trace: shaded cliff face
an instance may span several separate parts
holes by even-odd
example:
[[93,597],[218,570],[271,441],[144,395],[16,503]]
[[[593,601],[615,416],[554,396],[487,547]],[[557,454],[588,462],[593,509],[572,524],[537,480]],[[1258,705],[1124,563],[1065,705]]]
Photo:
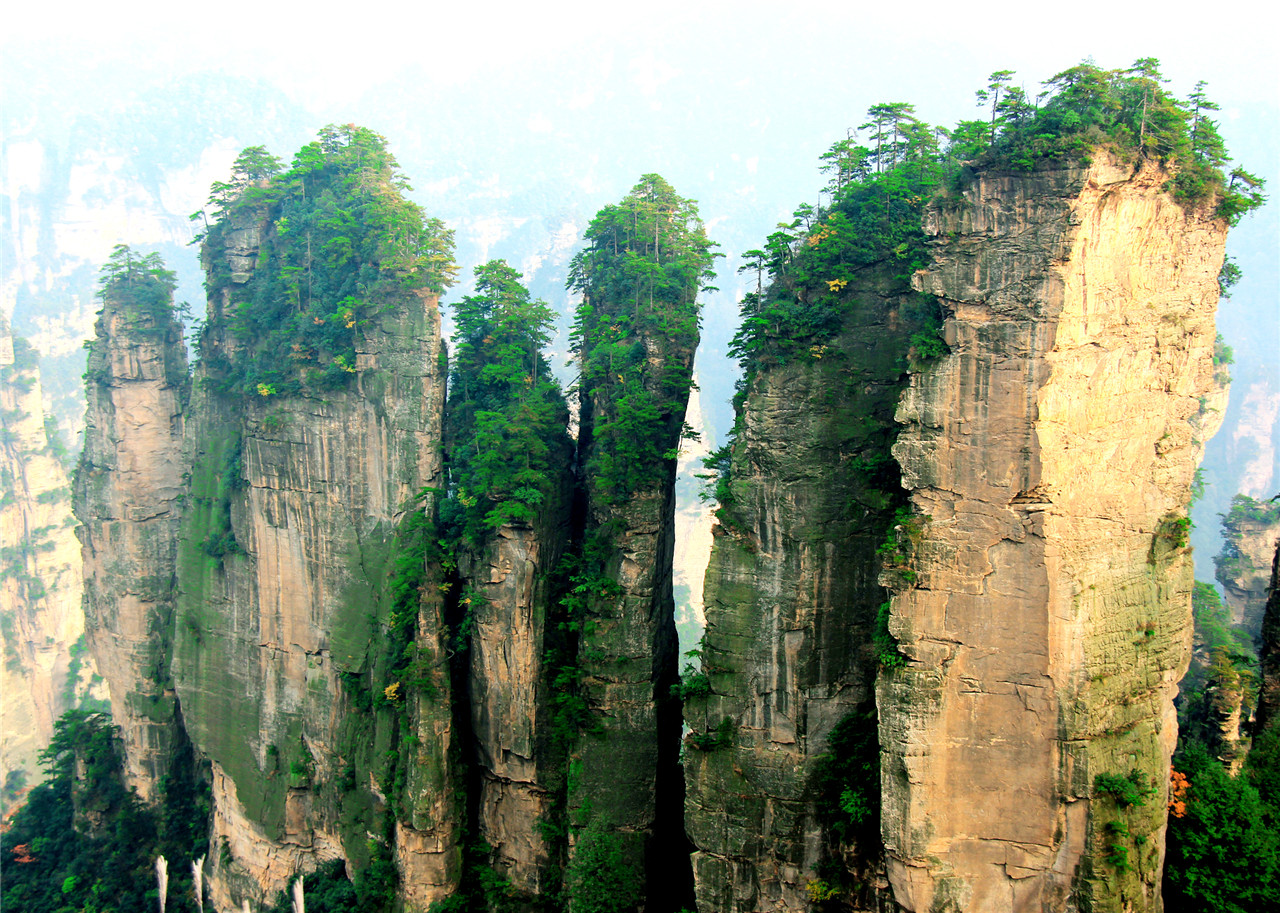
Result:
[[[697,298],[713,258],[694,202],[680,198],[660,176],[646,174],[619,205],[603,208],[586,232],[589,247],[575,259],[570,281],[583,295],[574,334],[580,365],[579,487],[583,494],[581,560],[571,578],[568,602],[577,642],[572,668],[585,709],[577,723],[580,734],[571,756],[567,808],[574,835],[568,875],[570,893],[624,870],[625,888],[613,902],[625,910],[641,904],[677,909],[689,901],[687,846],[680,820],[683,786],[678,759],[681,711],[676,694],[678,647],[672,587],[676,467],[699,335]],[[607,842],[616,840],[620,860],[604,874],[595,868]]]
[[[722,507],[704,597],[708,623],[700,658],[710,694],[686,698],[685,718],[695,733],[685,741],[686,823],[696,849],[693,859],[699,910],[745,911],[807,908],[819,866],[834,861],[863,875],[875,856],[876,766],[874,683],[880,657],[874,634],[878,609],[888,596],[877,581],[878,551],[893,513],[884,472],[894,434],[893,415],[905,377],[909,330],[902,314],[912,298],[887,270],[874,270],[843,290],[844,326],[826,345],[803,350],[789,363],[758,371],[749,386],[733,457],[731,493]],[[841,812],[842,793],[849,788],[860,808],[853,816]]]
[[[895,899],[909,910],[1058,909],[1158,909],[1168,764],[1176,736],[1172,699],[1189,654],[1192,569],[1186,546],[1185,508],[1202,445],[1192,425],[1212,387],[1213,319],[1226,225],[1182,210],[1161,190],[1167,176],[1150,166],[1137,173],[1103,159],[1091,168],[1014,177],[981,174],[959,198],[940,200],[930,211],[926,229],[936,238],[935,264],[916,281],[945,302],[951,356],[914,378],[898,414],[905,428],[894,450],[923,528],[911,562],[917,582],[894,593],[890,626],[910,662],[878,683],[884,799],[882,829]],[[1126,809],[1100,776],[1130,780],[1146,799]]]
[[1280,544],[1278,544],[1273,560],[1270,587],[1261,629],[1259,654],[1261,669],[1261,679],[1256,716],[1256,731],[1260,733],[1280,719]]
[[46,428],[36,353],[24,340],[11,338],[7,321],[0,315],[0,610],[0,691],[3,695],[3,744],[0,748],[0,784],[5,787],[0,804],[7,806],[17,795],[21,783],[32,784],[41,777],[37,756],[52,736],[54,721],[70,706],[81,675],[72,669],[73,651],[82,634],[80,550],[74,532],[69,480]]
[[86,633],[93,655],[110,688],[113,719],[125,744],[125,779],[145,801],[156,801],[161,777],[167,772],[181,729],[169,667],[176,587],[175,568],[180,511],[185,489],[182,443],[189,390],[186,354],[181,328],[172,311],[172,283],[136,264],[104,285],[102,310],[88,354],[84,445],[75,479],[75,510],[80,521],[84,571]]
[[415,500],[420,489],[437,485],[443,384],[438,314],[434,297],[411,294],[362,333],[354,389],[255,401],[221,396],[197,387],[188,442],[192,506],[183,533],[180,562],[183,590],[175,636],[174,673],[192,740],[214,764],[214,845],[226,840],[231,862],[220,861],[211,887],[216,904],[227,908],[275,894],[295,872],[325,859],[367,856],[365,830],[381,835],[381,814],[390,798],[395,769],[387,770],[382,755],[412,733],[414,748],[404,748],[404,820],[397,806],[395,842],[411,901],[424,906],[452,885],[455,842],[446,760],[450,749],[449,683],[443,667],[445,629],[439,597],[424,599],[415,626],[422,687],[394,689],[380,645],[395,620],[387,583],[401,549],[395,532],[408,514],[430,508]]

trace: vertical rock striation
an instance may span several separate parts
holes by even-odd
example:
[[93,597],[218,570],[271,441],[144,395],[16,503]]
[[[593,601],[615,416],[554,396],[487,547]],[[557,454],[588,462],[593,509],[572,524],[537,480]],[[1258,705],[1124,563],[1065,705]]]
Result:
[[[544,825],[553,819],[556,787],[563,781],[563,761],[553,747],[552,692],[547,656],[556,637],[556,614],[551,610],[553,574],[569,541],[569,487],[562,484],[532,524],[503,524],[482,552],[459,569],[471,585],[465,596],[470,610],[470,659],[468,699],[479,775],[477,821],[479,836],[492,849],[494,869],[517,890],[531,897],[556,890],[549,869],[556,857],[544,834]],[[568,453],[561,453],[563,467],[568,465]]]
[[[1172,699],[1189,655],[1192,567],[1186,547],[1188,493],[1203,446],[1193,427],[1201,398],[1213,390],[1213,321],[1226,224],[1180,206],[1161,188],[1168,176],[1150,164],[1135,170],[1101,156],[1091,167],[1019,176],[980,174],[961,195],[934,203],[925,228],[935,238],[934,263],[916,282],[943,301],[951,354],[935,368],[915,376],[898,412],[905,428],[894,450],[924,529],[911,560],[916,582],[895,592],[890,627],[910,663],[881,679],[878,688],[883,766],[883,834],[895,900],[908,910],[1158,910],[1168,764],[1177,734]],[[1116,799],[1125,780],[1144,796],[1130,807]]]
[[175,573],[180,513],[185,491],[182,443],[190,388],[182,329],[172,310],[172,276],[133,260],[105,281],[102,296],[103,306],[89,350],[87,366],[85,440],[75,480],[75,513],[79,517],[84,569],[84,612],[88,643],[110,690],[113,718],[124,740],[126,780],[145,801],[157,801],[160,781],[183,734],[170,671],[171,635],[177,588]]
[[422,910],[456,887],[460,862],[452,698],[442,577],[433,557],[435,499],[442,483],[441,442],[445,361],[436,296],[452,270],[450,235],[400,194],[404,184],[381,136],[353,125],[325,128],[286,171],[261,147],[246,149],[236,161],[231,183],[214,186],[219,210],[202,247],[209,297],[184,448],[189,478],[177,560],[181,589],[173,632],[173,676],[190,740],[210,765],[213,800],[210,893],[218,910],[268,902],[295,876],[332,860],[382,873],[363,898],[372,904],[397,887],[408,910]]
[[[401,548],[396,531],[411,514],[431,509],[417,500],[420,491],[440,483],[440,424],[443,404],[442,347],[435,296],[411,292],[366,324],[357,340],[356,374],[350,388],[251,398],[219,394],[207,362],[236,344],[222,333],[235,300],[253,277],[234,268],[238,257],[253,257],[228,244],[232,283],[211,301],[188,443],[192,508],[184,526],[180,569],[183,586],[173,665],[191,738],[214,766],[214,843],[229,850],[216,867],[210,890],[220,908],[238,907],[242,898],[270,898],[297,872],[329,859],[367,860],[367,832],[379,836],[397,772],[382,755],[403,751],[404,809],[395,807],[394,845],[410,905],[423,908],[453,887],[457,860],[449,765],[451,734],[442,601],[425,588],[414,637],[423,681],[411,697],[407,681],[394,688],[380,645],[394,619],[388,584]],[[370,715],[371,700],[386,708]]]
[[[852,844],[876,843],[874,817],[877,806],[874,686],[879,657],[873,637],[878,608],[888,597],[877,581],[878,550],[893,513],[885,475],[896,403],[903,384],[909,335],[901,316],[908,298],[888,270],[875,269],[842,290],[843,327],[823,346],[804,349],[788,363],[758,370],[747,387],[733,459],[731,492],[723,497],[704,597],[708,622],[701,656],[709,694],[686,699],[685,719],[694,732],[686,741],[687,825],[696,850],[692,859],[700,911],[798,910],[807,908],[820,865],[835,861],[866,875],[866,859],[848,856]],[[833,771],[853,775],[867,827],[841,841],[829,835],[846,784]]]
[[83,632],[81,565],[67,475],[46,425],[36,353],[25,340],[12,338],[7,320],[0,314],[0,683],[3,743],[0,749],[0,782],[4,807],[17,796],[21,783],[32,784],[39,776],[38,752],[46,746],[52,734],[54,721],[71,705],[75,684],[67,678],[72,671],[72,652]]

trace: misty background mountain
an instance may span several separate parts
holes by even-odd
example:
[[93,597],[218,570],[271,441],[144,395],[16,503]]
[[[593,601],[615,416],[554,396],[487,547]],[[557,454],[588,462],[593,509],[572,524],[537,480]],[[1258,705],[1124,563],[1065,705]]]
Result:
[[[369,13],[337,27],[266,8],[245,21],[209,18],[174,24],[160,8],[98,10],[54,36],[52,13],[31,12],[6,39],[0,62],[3,196],[0,306],[40,352],[48,404],[69,439],[79,433],[83,410],[81,341],[91,333],[97,272],[115,243],[158,251],[180,278],[179,296],[199,320],[205,300],[191,214],[204,208],[211,182],[225,179],[239,149],[258,144],[286,159],[324,124],[355,122],[384,134],[414,188],[410,196],[456,231],[460,282],[443,297],[444,309],[469,291],[471,270],[491,258],[506,258],[563,318],[556,353],[567,362],[567,267],[594,212],[626,193],[642,173],[659,172],[683,195],[697,200],[711,238],[720,245],[718,290],[704,297],[703,340],[696,367],[701,399],[690,412],[703,433],[685,464],[683,531],[691,554],[710,523],[697,506],[696,457],[724,440],[737,368],[726,355],[747,278],[738,275],[742,252],[757,246],[802,203],[823,203],[819,155],[863,122],[868,106],[885,101],[908,101],[922,120],[940,127],[981,115],[973,96],[992,70],[1008,68],[1033,99],[1043,81],[1089,56],[1103,67],[1127,67],[1136,57],[1158,56],[1172,92],[1183,97],[1205,79],[1233,158],[1277,188],[1277,71],[1261,31],[1235,27],[1228,7],[1214,10],[1231,40],[1208,52],[1201,30],[1183,21],[1156,26],[1134,13],[1113,12],[1105,25],[1056,20],[1065,10],[1017,23],[925,4],[906,11],[795,9],[783,17],[766,5],[739,4],[721,11],[656,4],[621,16],[586,6],[540,8],[509,17],[464,10]],[[1199,578],[1209,580],[1220,541],[1217,517],[1237,491],[1264,498],[1280,492],[1280,307],[1277,207],[1272,203],[1233,229],[1228,247],[1244,276],[1220,310],[1217,324],[1235,358],[1230,406],[1204,463],[1205,494],[1193,511]],[[701,589],[697,565],[682,582]]]

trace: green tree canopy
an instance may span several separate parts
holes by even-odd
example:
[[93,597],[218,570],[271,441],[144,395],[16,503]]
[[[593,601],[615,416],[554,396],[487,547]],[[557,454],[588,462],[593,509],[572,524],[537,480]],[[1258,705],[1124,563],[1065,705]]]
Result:
[[570,340],[581,367],[579,389],[592,412],[589,476],[598,495],[607,500],[621,500],[661,472],[679,439],[692,378],[692,361],[698,338],[699,310],[697,295],[713,277],[714,253],[693,201],[678,196],[670,184],[656,174],[646,174],[620,203],[603,207],[586,230],[587,246],[571,263],[568,287],[583,294]]
[[569,411],[543,352],[553,333],[554,313],[544,301],[532,299],[519,274],[503,260],[493,260],[475,269],[476,292],[454,305],[455,341],[447,415],[448,450],[456,497],[465,508],[465,535],[478,542],[487,531],[507,523],[529,523],[551,488],[569,445],[566,428]]
[[[280,171],[278,161],[261,147],[249,147],[237,159],[230,182],[215,184],[211,202],[218,217],[203,241],[205,261],[210,266],[209,291],[230,293],[230,304],[220,316],[239,343],[233,363],[213,364],[223,391],[251,394],[262,391],[296,392],[307,382],[328,386],[344,386],[355,372],[355,342],[365,323],[416,293],[438,293],[454,281],[453,233],[406,196],[409,187],[383,137],[364,127],[330,125],[296,154],[289,170]],[[231,264],[225,249],[228,232],[261,222],[262,241],[249,283],[231,282]]]
[[97,297],[104,302],[111,300],[126,316],[147,318],[155,328],[166,327],[174,317],[173,293],[177,286],[176,272],[165,269],[164,261],[158,253],[140,254],[124,244],[117,244],[100,272]]

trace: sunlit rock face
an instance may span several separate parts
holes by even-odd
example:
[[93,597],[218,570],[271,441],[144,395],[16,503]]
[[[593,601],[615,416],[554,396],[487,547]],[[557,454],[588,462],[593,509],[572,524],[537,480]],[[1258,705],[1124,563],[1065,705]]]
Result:
[[[1184,520],[1192,482],[1222,391],[1213,376],[1214,316],[1227,225],[1204,212],[1188,211],[1162,190],[1168,176],[1151,165],[1138,170],[1100,155],[1091,167],[1013,175],[981,172],[930,205],[924,216],[933,256],[912,285],[941,301],[948,353],[929,364],[911,363],[897,300],[867,272],[846,288],[845,326],[821,349],[759,368],[749,384],[733,459],[733,500],[719,526],[706,586],[707,636],[701,657],[711,694],[685,711],[696,736],[686,744],[687,812],[700,910],[800,910],[835,895],[858,910],[891,901],[910,910],[1158,910],[1169,758],[1177,735],[1172,700],[1189,655],[1191,568]],[[849,779],[832,794],[824,772],[869,727],[869,777],[880,771],[879,834],[832,835],[830,821],[877,793]],[[895,519],[887,490],[868,483],[877,453],[874,426],[892,424],[892,456],[910,498],[910,521]],[[1095,785],[1098,774],[1134,779],[1149,796],[1125,812],[1127,868],[1108,861],[1120,855],[1108,823],[1122,816],[1112,796]],[[877,606],[887,611],[888,633],[878,632]]]
[[374,852],[391,853],[400,869],[405,903],[420,910],[456,888],[460,864],[456,772],[449,762],[453,733],[441,591],[423,585],[412,639],[422,677],[414,684],[386,680],[386,628],[396,623],[389,591],[401,545],[396,533],[411,513],[431,510],[430,490],[440,487],[444,363],[436,296],[407,291],[361,328],[350,384],[283,396],[224,394],[210,378],[209,361],[233,355],[241,342],[225,329],[236,291],[251,284],[265,227],[250,211],[232,220],[207,269],[224,271],[230,281],[210,301],[185,442],[190,494],[177,557],[182,590],[174,626],[173,677],[192,744],[213,764],[214,813],[211,846],[216,850],[209,892],[220,910],[270,899],[296,875],[337,857],[362,868]]
[[[1213,392],[1214,317],[1227,225],[1209,215],[1186,210],[1162,190],[1168,176],[1151,165],[1139,170],[1102,158],[1088,169],[1019,176],[981,175],[960,195],[933,205],[926,228],[935,237],[934,264],[915,281],[944,302],[951,354],[932,370],[915,377],[898,411],[904,429],[894,450],[917,512],[927,518],[913,559],[917,582],[895,593],[890,626],[911,662],[878,682],[884,804],[882,828],[894,898],[908,910],[1158,909],[1169,760],[1177,735],[1172,699],[1189,657],[1191,565],[1185,520],[1191,482],[1203,450],[1202,399]],[[1098,775],[1133,777],[1152,795],[1125,813],[1097,782]],[[1122,817],[1129,834],[1117,838],[1106,826]],[[1121,843],[1130,865],[1115,865]]]

